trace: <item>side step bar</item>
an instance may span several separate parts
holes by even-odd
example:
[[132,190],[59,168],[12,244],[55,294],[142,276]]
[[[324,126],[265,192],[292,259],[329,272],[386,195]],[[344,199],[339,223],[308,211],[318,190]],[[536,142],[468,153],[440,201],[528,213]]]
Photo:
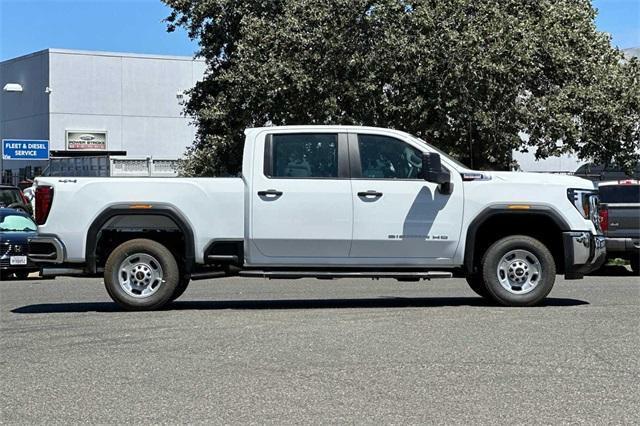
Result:
[[206,258],[208,264],[216,263],[225,264],[234,264],[238,263],[238,256],[234,255],[208,255]]
[[46,267],[41,269],[41,275],[44,277],[67,276],[80,276],[85,274],[85,270],[78,268],[50,268]]
[[287,279],[310,278],[330,279],[335,278],[386,278],[411,280],[448,278],[452,278],[453,274],[449,272],[440,272],[436,271],[422,272],[404,272],[382,271],[353,272],[349,271],[271,271],[249,270],[239,271],[238,275],[246,277],[257,277],[273,279]]
[[199,272],[193,273],[190,275],[190,279],[194,281],[197,280],[202,280],[216,278],[221,278],[226,276],[228,274],[224,271],[206,271],[204,272]]

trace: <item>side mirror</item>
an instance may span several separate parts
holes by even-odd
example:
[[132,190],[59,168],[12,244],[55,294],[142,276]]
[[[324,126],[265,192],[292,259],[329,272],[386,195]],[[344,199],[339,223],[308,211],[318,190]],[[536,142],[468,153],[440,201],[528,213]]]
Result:
[[428,152],[430,153],[423,153],[422,160],[422,166],[421,177],[425,180],[439,185],[439,189],[442,194],[451,194],[453,190],[453,185],[450,181],[450,176],[442,168],[440,155],[437,153]]
[[449,181],[448,175],[442,171],[441,160],[439,153],[423,153],[422,160],[422,170],[421,174],[423,179],[429,182],[440,184],[444,183]]

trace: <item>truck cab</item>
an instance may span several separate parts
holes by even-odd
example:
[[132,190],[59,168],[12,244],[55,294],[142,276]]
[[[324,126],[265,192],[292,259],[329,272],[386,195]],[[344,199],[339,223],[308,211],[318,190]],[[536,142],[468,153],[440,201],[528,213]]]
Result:
[[269,129],[251,130],[247,136],[256,143],[245,145],[245,158],[252,158],[243,165],[243,178],[245,185],[245,235],[246,263],[251,266],[341,266],[360,267],[453,266],[461,262],[458,251],[463,220],[464,192],[461,175],[447,158],[442,159],[440,174],[445,175],[448,190],[444,191],[442,182],[424,180],[422,167],[423,155],[430,152],[416,140],[399,138],[392,132],[365,130],[359,133],[329,128],[325,132],[303,133],[293,128],[275,132]]

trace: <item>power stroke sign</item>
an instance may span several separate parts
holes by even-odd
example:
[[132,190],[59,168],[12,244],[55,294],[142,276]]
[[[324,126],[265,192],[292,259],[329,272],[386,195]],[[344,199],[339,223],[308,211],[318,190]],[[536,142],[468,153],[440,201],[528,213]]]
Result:
[[2,139],[2,160],[49,160],[49,140],[32,140],[10,139]]

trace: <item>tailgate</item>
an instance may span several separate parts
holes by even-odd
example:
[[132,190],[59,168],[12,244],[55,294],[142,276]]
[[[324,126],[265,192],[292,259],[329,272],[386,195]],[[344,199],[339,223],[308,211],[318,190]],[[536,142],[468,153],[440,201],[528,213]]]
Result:
[[609,237],[613,237],[640,238],[640,204],[633,203],[635,204],[607,204],[609,219],[608,230],[605,234]]

